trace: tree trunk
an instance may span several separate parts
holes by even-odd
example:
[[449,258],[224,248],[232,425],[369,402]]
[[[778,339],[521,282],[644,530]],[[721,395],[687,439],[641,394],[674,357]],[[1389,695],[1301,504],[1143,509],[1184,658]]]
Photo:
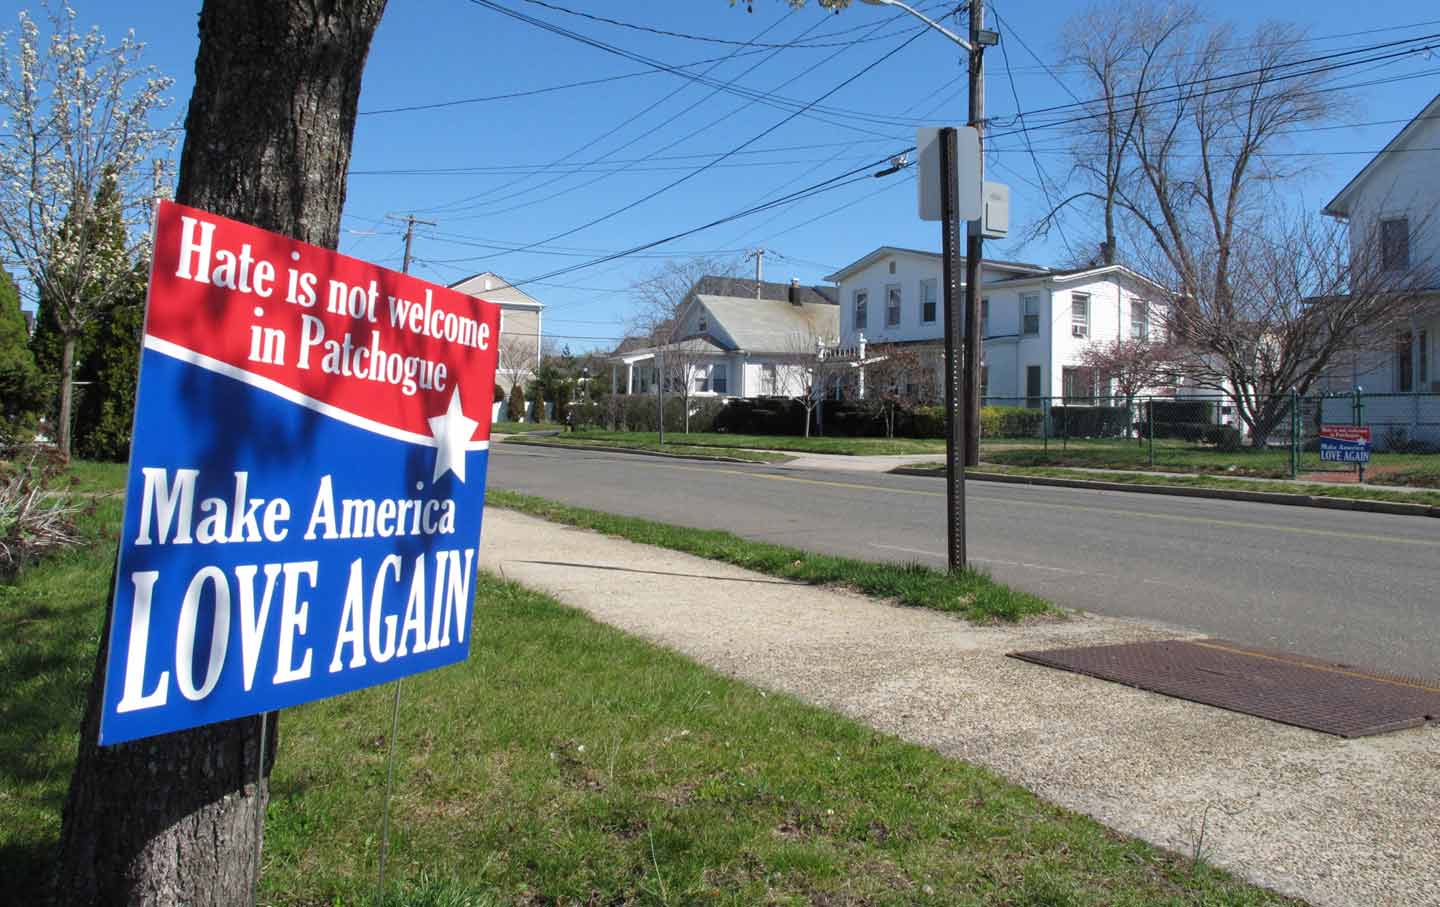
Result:
[[[177,194],[180,202],[329,248],[337,246],[362,69],[386,0],[207,0],[199,18],[200,43]],[[258,716],[103,748],[96,746],[110,618],[108,612],[81,730],[78,758],[63,816],[56,888],[58,904],[246,905],[255,879],[255,817],[268,801],[268,772],[275,753],[275,734],[270,735],[262,773]]]
[[57,438],[60,455],[63,461],[68,463],[71,459],[72,443],[71,433],[73,397],[74,359],[76,344],[76,334],[67,330],[64,334],[60,377],[61,381],[61,388]]

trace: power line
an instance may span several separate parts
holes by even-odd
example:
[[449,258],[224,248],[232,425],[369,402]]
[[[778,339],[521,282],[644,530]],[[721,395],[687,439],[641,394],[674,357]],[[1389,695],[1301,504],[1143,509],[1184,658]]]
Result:
[[[1040,188],[1044,196],[1048,210],[1053,212],[1056,208],[1048,183],[1048,178],[1034,151],[1023,114],[1020,119],[1022,135],[1030,156]],[[1008,48],[1002,40],[1001,45],[1002,56],[1010,89],[1017,110],[1023,110],[1008,56]],[[1073,259],[1074,251],[1058,215],[1054,222],[1068,255]],[[1010,31],[992,3],[992,11],[996,15],[997,21],[1008,34],[1014,34],[1018,41],[1019,35]]]
[[[525,0],[525,2],[558,12],[632,30],[693,41],[716,44],[752,46],[764,48],[795,49],[806,49],[842,46],[852,46],[855,42],[818,43],[817,42],[774,44],[752,44],[738,40],[691,34],[627,22],[595,14],[574,10],[541,0]],[[860,26],[833,33],[840,34],[850,31],[860,30]]]
[[[1435,50],[1438,45],[1434,44],[1408,48],[1366,59],[1332,64],[1294,73],[1273,71],[1314,63],[1321,63],[1360,53],[1365,53],[1420,41],[1440,38],[1440,33],[1433,33],[1415,38],[1358,48],[1286,63],[1194,79],[1164,86],[1164,91],[1184,89],[1263,73],[1260,79],[1224,85],[1199,92],[1195,97],[1261,85],[1269,82],[1323,73],[1384,60],[1394,60]],[[1103,102],[1106,98],[1100,97],[1083,102],[1059,105],[1028,111],[1022,111],[1010,118],[1013,123],[1020,118],[1080,109]],[[1173,103],[1193,97],[1177,94],[1139,102],[1132,107],[1118,109],[1116,113],[1125,113],[1164,103]],[[1030,128],[1047,128],[1104,116],[1106,111],[1037,125]],[[1122,96],[1139,97],[1145,90],[1122,92]],[[998,135],[1016,134],[1017,130]]]
[[[701,126],[673,140],[640,159],[642,163],[649,157],[669,150],[708,130],[750,106],[755,101],[746,101],[740,106]],[[667,119],[656,128],[661,129],[693,110],[705,104],[719,92],[718,88]],[[824,59],[783,82],[777,87],[782,87],[802,78],[843,52],[837,51]],[[566,190],[574,192],[592,185],[604,179],[608,176],[603,174]],[[524,205],[520,205],[505,209],[486,211],[486,217],[506,213]],[[640,135],[609,153],[614,153],[632,145],[645,136]],[[779,51],[773,51],[756,67],[752,68],[750,72],[779,55]],[[719,166],[723,156],[711,162],[709,166]],[[818,22],[801,34],[807,33],[818,26]],[[553,179],[545,185],[558,181]]]
[[802,110],[812,118],[864,132],[847,121],[825,120],[822,115],[859,119],[884,125],[913,127],[926,124],[914,121],[905,121],[868,112],[809,104],[787,97],[771,95],[686,72],[681,68],[616,46],[503,6],[491,0],[468,0],[472,4],[486,8],[552,33],[615,55],[675,74],[685,79],[716,87],[723,86],[725,90],[743,97],[751,98],[781,110]]
[[602,264],[659,246],[756,213],[859,182],[870,178],[869,174],[857,175],[888,162],[891,158],[915,151],[914,146],[898,152],[789,194],[692,228],[609,255],[528,278],[511,284],[516,287],[528,283],[546,281],[558,276]]
[[[645,203],[703,173],[721,161],[756,142],[792,121],[801,114],[803,110],[788,115],[779,122],[753,136],[715,160],[702,165],[691,172],[629,203],[584,223],[531,244],[527,248],[548,243],[596,225]],[[895,55],[928,31],[922,27],[909,38],[828,90],[811,102],[811,106],[843,89]]]
[[[598,144],[675,97],[690,85],[685,83],[608,130],[596,139],[576,147],[565,155],[546,166],[553,167]],[[523,178],[442,206],[435,207],[431,210],[451,210],[463,204],[487,198],[492,202],[503,201],[552,184],[558,180],[552,179],[530,189],[496,198],[494,194],[525,183]],[[602,155],[598,160],[602,160],[632,145],[644,137],[643,133]],[[713,71],[725,62],[741,52],[737,49],[713,64],[702,73],[702,77]],[[793,10],[778,21],[767,26],[756,33],[755,38],[759,38],[789,18]],[[693,104],[682,111],[680,115],[694,108]],[[674,121],[677,115],[665,121],[664,125]],[[508,12],[502,7],[496,7],[503,12]]]

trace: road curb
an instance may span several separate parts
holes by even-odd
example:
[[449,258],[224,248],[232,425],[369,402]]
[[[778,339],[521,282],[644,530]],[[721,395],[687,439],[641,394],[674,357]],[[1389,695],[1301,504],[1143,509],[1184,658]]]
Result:
[[[966,470],[966,480],[1100,490],[1106,490],[1299,506],[1328,509],[1440,518],[1440,506],[1325,497],[1312,495],[1159,485],[1019,475]],[[943,472],[901,466],[891,470],[890,474],[936,477],[944,477]]]
[[750,460],[720,455],[713,456],[700,454],[668,453],[647,450],[593,445],[571,445],[517,440],[512,436],[500,443],[554,449],[606,452],[674,459],[682,459],[766,466],[778,466],[792,459],[769,461]]

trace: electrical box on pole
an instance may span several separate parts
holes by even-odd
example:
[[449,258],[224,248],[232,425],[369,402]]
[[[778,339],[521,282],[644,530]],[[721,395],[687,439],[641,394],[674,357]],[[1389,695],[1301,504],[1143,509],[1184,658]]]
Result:
[[[959,221],[979,221],[983,215],[983,175],[981,160],[979,131],[974,126],[955,127],[956,139],[956,152],[951,171],[952,189],[955,202],[953,214]],[[940,147],[940,128],[919,128],[917,132],[917,182],[920,219],[931,221],[942,221],[942,173]]]
[[1007,184],[985,181],[983,185],[983,203],[982,236],[987,239],[1000,239],[1009,236],[1010,190]]

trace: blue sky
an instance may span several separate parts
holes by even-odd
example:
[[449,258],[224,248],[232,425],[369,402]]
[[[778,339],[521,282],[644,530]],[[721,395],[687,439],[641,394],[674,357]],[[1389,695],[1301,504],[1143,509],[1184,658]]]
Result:
[[[555,5],[640,25],[719,40],[703,41],[642,31],[571,15],[525,0],[495,0],[508,8],[630,52],[754,94],[740,97],[519,22],[471,0],[392,0],[372,46],[361,99],[341,248],[349,254],[399,268],[404,228],[384,215],[411,212],[438,225],[416,229],[414,272],[443,284],[486,269],[517,282],[547,305],[545,331],[576,350],[611,346],[632,316],[629,287],[671,258],[702,253],[732,258],[763,245],[767,279],[815,281],[882,244],[938,249],[938,225],[917,220],[913,180],[906,174],[869,179],[705,231],[634,256],[544,279],[544,275],[710,222],[859,167],[913,144],[915,122],[960,124],[966,117],[965,79],[958,48],[931,31],[900,47],[923,26],[896,10],[856,3],[837,16],[813,4],[795,12],[782,0],[753,0],[754,13],[724,0],[554,0]],[[1356,89],[1354,109],[1335,128],[1296,135],[1289,150],[1311,168],[1292,188],[1301,204],[1318,209],[1440,89],[1440,60],[1435,55],[1336,72],[1335,84],[1399,79]],[[1073,0],[996,0],[1004,46],[987,51],[987,114],[1006,124],[1018,108],[1033,111],[1090,96],[1062,62],[1065,21],[1084,6]],[[1440,13],[1416,1],[1374,0],[1358,11],[1351,3],[1219,0],[1206,6],[1210,18],[1250,30],[1271,19],[1308,26],[1322,53],[1440,32]],[[182,121],[192,85],[199,3],[73,0],[82,25],[97,24],[114,38],[129,27],[149,45],[147,59],[175,78],[173,117]],[[1021,137],[995,138],[987,177],[1012,186],[1012,224],[1023,224],[1045,210]],[[1051,264],[1067,259],[1066,243],[1054,234],[1046,243],[989,242],[986,254]],[[1031,132],[1040,165],[1055,179],[1066,173],[1058,129]],[[1099,241],[1094,225],[1074,216],[1065,222],[1067,240],[1078,251]],[[472,100],[594,80],[607,81],[505,99]],[[805,105],[834,90],[806,114],[769,103],[776,96]],[[927,11],[950,8],[934,0],[915,0]],[[765,48],[742,43],[825,46]],[[395,108],[437,104],[431,109],[387,112]],[[23,5],[10,5],[6,28]]]

